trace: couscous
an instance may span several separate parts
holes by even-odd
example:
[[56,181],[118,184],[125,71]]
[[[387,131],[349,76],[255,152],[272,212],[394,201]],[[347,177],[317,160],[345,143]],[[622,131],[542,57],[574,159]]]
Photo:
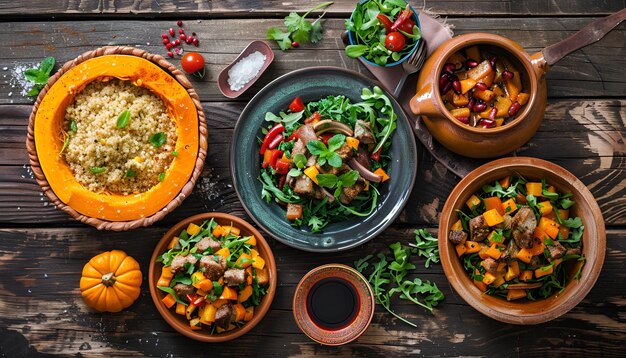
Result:
[[67,135],[62,153],[78,182],[90,190],[96,192],[109,192],[119,194],[129,194],[143,192],[158,184],[163,178],[172,161],[176,157],[175,144],[177,139],[175,123],[170,117],[163,101],[148,89],[137,86],[130,82],[113,79],[92,82],[77,94],[73,102],[67,107],[64,124],[64,130]]

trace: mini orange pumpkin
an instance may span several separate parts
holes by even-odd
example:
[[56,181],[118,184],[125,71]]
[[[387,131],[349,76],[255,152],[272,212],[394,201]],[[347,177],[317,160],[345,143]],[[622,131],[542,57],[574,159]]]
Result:
[[99,312],[118,312],[128,307],[139,297],[142,280],[142,275],[138,262],[123,251],[117,250],[112,250],[94,256],[83,268],[80,283],[80,287],[83,299],[87,305]]

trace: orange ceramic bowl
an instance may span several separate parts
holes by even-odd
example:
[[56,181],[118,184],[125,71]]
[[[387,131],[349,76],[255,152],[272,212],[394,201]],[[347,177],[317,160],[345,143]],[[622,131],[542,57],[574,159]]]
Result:
[[[261,321],[267,312],[273,300],[276,289],[277,275],[276,266],[273,254],[267,242],[259,232],[251,225],[242,219],[229,214],[212,212],[195,215],[180,222],[170,229],[157,244],[150,261],[148,279],[151,296],[157,309],[166,322],[180,333],[188,337],[199,341],[217,343],[231,340],[241,336],[249,331]],[[173,309],[169,309],[163,304],[162,300],[167,294],[156,287],[156,283],[160,276],[162,264],[156,260],[165,252],[170,241],[191,223],[199,225],[204,221],[214,219],[221,225],[234,225],[241,229],[241,236],[255,236],[257,243],[257,250],[264,259],[269,273],[269,287],[259,306],[255,307],[254,318],[241,327],[236,329],[217,334],[210,334],[209,329],[205,328],[196,331],[192,331],[185,316],[176,314]]]
[[[452,286],[465,301],[480,312],[492,318],[503,322],[515,324],[536,324],[546,322],[565,314],[583,300],[595,283],[600,273],[604,261],[606,246],[606,236],[604,222],[600,209],[594,198],[585,185],[572,174],[563,168],[552,163],[540,159],[523,157],[514,157],[496,160],[477,168],[460,181],[449,196],[444,206],[439,223],[439,247],[441,259],[445,274]],[[507,176],[518,174],[529,180],[539,180],[544,179],[562,193],[572,193],[575,205],[570,208],[570,215],[580,217],[585,228],[582,239],[582,252],[586,260],[579,280],[570,280],[563,291],[544,299],[507,301],[501,298],[484,294],[475,286],[464,269],[462,260],[458,258],[453,245],[448,239],[450,228],[459,218],[456,210],[461,210],[472,194],[478,191],[485,185]]]

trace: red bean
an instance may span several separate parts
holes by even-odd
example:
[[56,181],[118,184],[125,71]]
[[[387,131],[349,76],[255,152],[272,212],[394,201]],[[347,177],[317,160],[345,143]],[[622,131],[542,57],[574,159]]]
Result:
[[440,78],[439,81],[439,87],[442,88],[450,81],[449,75],[447,73],[443,73]]
[[488,87],[482,82],[478,82],[475,86],[477,89],[482,90],[482,91],[487,90]]
[[173,46],[177,46],[180,45],[180,41],[181,40],[177,39],[173,41]]
[[502,73],[502,77],[505,81],[508,80],[512,79],[514,77],[514,73],[510,71],[506,70]]
[[166,43],[166,49],[170,50],[173,46],[173,45],[172,43],[168,43],[167,45]]
[[180,40],[186,40],[187,38],[187,36],[183,33],[184,34],[180,34]]
[[457,120],[465,124],[468,124],[469,122],[469,118],[467,117],[455,117]]
[[459,80],[457,79],[452,82],[454,90],[457,94],[460,94],[461,90],[461,84]]
[[516,102],[512,104],[508,112],[509,116],[515,116],[521,108],[521,104],[520,104],[517,102]]
[[473,107],[473,111],[476,112],[482,112],[486,110],[487,106],[484,102],[480,103],[476,103]]
[[492,108],[489,113],[489,119],[491,120],[495,120],[495,115],[496,117],[497,110],[496,108]]
[[170,43],[169,39],[167,38],[163,38],[162,41],[164,45],[166,45]]
[[193,36],[190,36],[186,38],[185,41],[187,44],[191,44],[193,42],[194,38]]
[[178,30],[179,34],[184,34],[184,29],[181,28]]
[[466,63],[468,68],[473,68],[477,66],[478,64],[478,62],[471,59],[468,59]]
[[445,72],[449,74],[453,74],[456,68],[456,66],[452,63],[445,63],[443,70],[443,72]]
[[495,67],[497,59],[497,56],[490,56],[492,57],[488,57],[490,58],[488,59],[491,65],[491,67]]
[[473,110],[474,106],[476,103],[476,102],[475,98],[472,97],[471,99],[470,97],[467,107],[468,108],[470,109],[470,111]]
[[178,26],[181,27],[183,26],[183,24],[182,20],[178,20],[177,23]]
[[170,36],[174,37],[175,36],[175,32],[173,28],[169,28],[169,32]]
[[193,41],[193,45],[196,47],[200,46],[199,45],[199,40],[196,38],[194,38]]
[[167,39],[168,37],[168,35],[164,33],[163,32],[162,37],[163,39]]
[[444,94],[448,92],[452,87],[452,82],[447,82],[442,89],[442,92],[440,93]]
[[480,125],[484,128],[492,128],[496,126],[496,124],[495,120],[489,119],[483,119],[480,121]]
[[172,52],[170,51],[168,51],[167,54],[169,57],[173,58],[174,56]]

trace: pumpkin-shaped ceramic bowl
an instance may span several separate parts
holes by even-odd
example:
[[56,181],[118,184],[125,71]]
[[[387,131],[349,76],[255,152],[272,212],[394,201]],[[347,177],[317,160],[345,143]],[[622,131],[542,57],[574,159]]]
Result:
[[[506,323],[530,325],[547,322],[564,314],[580,303],[593,287],[600,273],[604,261],[606,246],[606,236],[604,222],[600,209],[593,196],[582,182],[575,176],[563,168],[554,164],[537,158],[515,157],[496,160],[479,167],[463,178],[453,190],[446,201],[441,215],[438,234],[440,255],[445,274],[454,289],[470,305],[487,316]],[[463,260],[458,257],[454,246],[448,238],[452,225],[460,218],[456,210],[462,210],[468,199],[485,185],[511,175],[520,175],[529,181],[540,181],[544,179],[556,188],[558,193],[571,193],[575,205],[569,208],[571,217],[580,217],[584,226],[582,238],[582,255],[586,258],[578,280],[572,277],[577,269],[576,265],[566,266],[565,272],[570,278],[563,291],[552,295],[547,298],[530,301],[525,298],[511,301],[484,293],[476,287],[464,269]]]
[[[277,270],[273,254],[269,245],[262,235],[251,224],[240,218],[229,214],[212,212],[195,215],[178,223],[165,233],[155,248],[149,264],[148,282],[152,299],[157,309],[166,322],[180,333],[190,338],[200,341],[213,343],[229,341],[241,336],[253,329],[263,318],[268,311],[275,295],[277,283]],[[220,225],[227,227],[231,225],[240,229],[240,236],[254,236],[256,240],[256,248],[259,254],[265,261],[265,268],[269,275],[269,285],[265,295],[261,300],[260,305],[255,307],[253,318],[249,321],[244,323],[241,327],[219,333],[211,333],[211,327],[205,326],[199,330],[191,330],[189,320],[183,315],[178,315],[173,308],[168,309],[162,301],[168,294],[157,288],[157,283],[160,277],[163,264],[156,260],[163,254],[174,237],[178,235],[192,223],[200,226],[205,220],[213,219]]]
[[[38,183],[53,204],[76,219],[99,229],[125,230],[153,224],[175,208],[190,194],[202,170],[207,149],[207,130],[204,113],[198,95],[185,75],[161,56],[130,47],[104,47],[83,54],[65,64],[49,81],[36,100],[30,117],[26,143],[33,172]],[[61,154],[65,147],[64,122],[67,108],[81,89],[93,82],[115,78],[131,81],[135,86],[146,88],[162,100],[170,118],[176,125],[177,138],[174,147],[172,162],[160,178],[160,182],[142,193],[123,194],[91,191],[78,182],[68,164]]]

